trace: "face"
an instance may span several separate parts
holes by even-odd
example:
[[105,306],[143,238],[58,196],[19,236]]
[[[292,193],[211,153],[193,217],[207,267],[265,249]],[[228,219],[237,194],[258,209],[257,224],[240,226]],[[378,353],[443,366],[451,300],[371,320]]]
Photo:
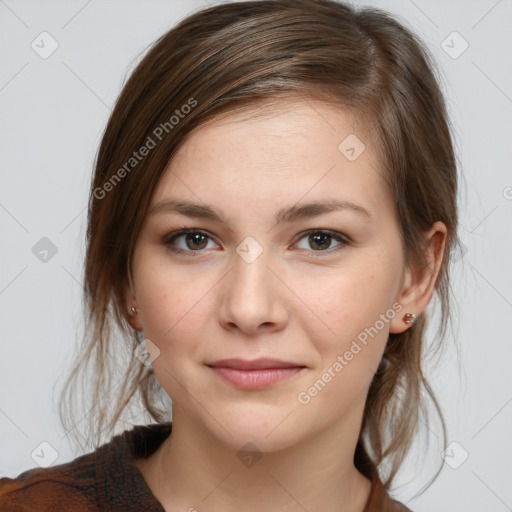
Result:
[[[357,435],[368,388],[381,359],[391,326],[401,317],[399,299],[404,276],[400,231],[391,197],[382,178],[378,154],[344,111],[312,100],[308,103],[282,102],[277,110],[260,110],[258,117],[238,112],[193,131],[170,163],[155,191],[133,255],[133,287],[130,299],[137,306],[139,327],[160,352],[152,363],[155,375],[173,401],[173,417],[186,419],[235,449],[251,441],[263,451],[285,448],[328,430],[351,427]],[[261,358],[274,360],[260,362],[258,371],[252,363]],[[243,362],[253,369],[241,368]]]

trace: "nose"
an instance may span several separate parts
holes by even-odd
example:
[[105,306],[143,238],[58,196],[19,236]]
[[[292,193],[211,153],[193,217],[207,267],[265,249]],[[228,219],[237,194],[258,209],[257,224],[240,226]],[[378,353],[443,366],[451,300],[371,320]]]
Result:
[[276,271],[269,266],[269,262],[264,252],[254,261],[248,262],[238,255],[234,258],[234,267],[222,281],[221,298],[219,310],[219,322],[224,329],[232,331],[238,330],[248,335],[254,335],[260,332],[266,334],[283,329],[288,321],[288,311],[286,305],[286,297],[290,292]]

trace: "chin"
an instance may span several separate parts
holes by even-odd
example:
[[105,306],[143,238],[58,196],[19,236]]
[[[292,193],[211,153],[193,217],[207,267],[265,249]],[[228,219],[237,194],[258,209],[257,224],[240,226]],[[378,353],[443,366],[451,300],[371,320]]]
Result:
[[210,429],[211,434],[227,446],[237,452],[250,442],[261,452],[274,452],[285,449],[299,442],[301,435],[297,428],[296,422],[283,421],[291,411],[273,411],[273,414],[265,414],[253,411],[237,414],[233,412],[230,417],[223,416],[221,423],[222,427],[210,418],[206,427]]

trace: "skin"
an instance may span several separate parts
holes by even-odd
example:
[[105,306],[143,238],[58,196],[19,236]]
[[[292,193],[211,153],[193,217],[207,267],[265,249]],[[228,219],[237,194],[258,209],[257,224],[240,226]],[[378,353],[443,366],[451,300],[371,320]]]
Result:
[[[211,205],[220,211],[225,223],[161,211],[147,217],[134,250],[131,288],[127,292],[127,308],[136,307],[139,313],[130,321],[161,351],[152,364],[156,377],[173,401],[173,433],[150,458],[136,461],[151,490],[167,511],[233,511],[362,511],[370,493],[370,482],[354,468],[353,459],[368,389],[380,361],[390,332],[401,332],[410,327],[402,320],[405,312],[421,313],[430,300],[442,259],[447,228],[440,222],[426,234],[428,267],[421,268],[404,264],[399,226],[391,196],[382,179],[377,153],[346,112],[318,101],[281,100],[278,110],[259,107],[257,116],[236,112],[193,131],[170,163],[156,189],[149,208],[169,197]],[[241,390],[220,379],[205,363],[228,357],[251,359],[270,357],[299,363],[307,367],[291,379],[262,390]],[[309,389],[347,350],[364,329],[375,325],[381,314],[393,309],[393,304],[403,307],[306,405],[298,402],[298,394]],[[347,209],[276,225],[275,214],[285,207],[329,199],[345,200],[366,208],[370,216]],[[351,133],[367,144],[364,152],[352,162],[337,147]],[[185,227],[203,230],[210,238],[196,240],[182,236],[173,242],[187,254],[172,253],[168,235]],[[250,264],[235,249],[250,235],[264,251]],[[309,240],[305,230],[333,230],[348,239],[346,244],[327,237],[323,243]],[[250,441],[262,457],[249,468],[236,455]]]

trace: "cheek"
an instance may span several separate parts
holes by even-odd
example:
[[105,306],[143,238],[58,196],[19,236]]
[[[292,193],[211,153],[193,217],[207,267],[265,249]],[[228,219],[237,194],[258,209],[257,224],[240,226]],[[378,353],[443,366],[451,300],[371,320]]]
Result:
[[[303,302],[315,313],[315,320],[311,322],[311,313],[307,314],[302,327],[308,334],[308,338],[314,343],[321,358],[323,367],[328,367],[335,361],[337,356],[349,351],[354,355],[351,366],[363,366],[376,369],[382,355],[388,336],[390,324],[396,313],[392,306],[396,295],[397,284],[400,278],[400,258],[395,254],[375,250],[365,253],[361,252],[346,260],[346,265],[338,268],[329,273],[319,273],[317,280],[305,275],[299,283],[300,290],[299,294],[304,298]],[[313,281],[316,286],[310,286]]]
[[148,254],[145,260],[145,264],[140,266],[134,276],[137,287],[137,299],[140,304],[140,317],[144,330],[145,337],[151,339],[161,350],[167,352],[191,349],[190,342],[198,338],[205,318],[212,314],[208,294],[214,289],[215,280],[205,272],[200,279],[197,274],[172,267],[164,258],[157,258]]
[[144,337],[156,345],[160,351],[158,357],[151,362],[155,376],[172,399],[180,401],[181,396],[186,402],[186,393],[183,395],[183,384],[187,382],[187,376],[195,362],[195,357],[201,357],[200,342],[204,337],[204,322],[212,313],[208,310],[208,292],[213,285],[202,279],[195,279],[184,272],[169,269],[169,265],[149,265],[139,269],[138,275],[134,276],[138,283],[137,294],[140,305],[141,320],[144,330]]
[[362,407],[370,384],[381,360],[388,337],[390,323],[396,313],[392,307],[393,301],[392,291],[396,285],[399,265],[390,265],[390,259],[382,259],[380,265],[378,258],[371,258],[371,262],[361,258],[358,263],[338,270],[336,274],[326,278],[314,291],[310,291],[306,302],[323,321],[304,321],[301,327],[307,332],[307,337],[315,346],[318,356],[318,363],[307,386],[303,387],[297,398],[301,405],[307,405],[308,417],[313,418],[325,413],[326,407],[333,420],[353,408]]

